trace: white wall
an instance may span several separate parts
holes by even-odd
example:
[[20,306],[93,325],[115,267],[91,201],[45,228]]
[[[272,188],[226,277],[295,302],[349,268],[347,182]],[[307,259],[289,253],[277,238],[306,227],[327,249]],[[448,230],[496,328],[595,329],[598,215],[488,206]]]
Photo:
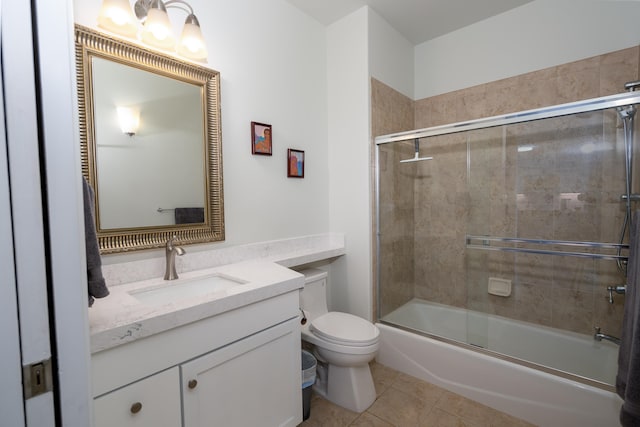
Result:
[[537,0],[494,17],[416,46],[415,51],[415,99],[420,99],[509,77],[630,47],[640,44],[640,1],[552,0]]
[[372,9],[369,9],[369,67],[371,76],[393,88],[409,98],[413,98],[414,92],[414,46]]
[[[329,214],[327,123],[326,43],[324,27],[283,0],[189,0],[200,22],[209,52],[208,67],[221,72],[222,131],[226,242],[191,247],[196,250],[320,233],[329,231]],[[251,120],[273,125],[273,156],[251,156],[250,127]],[[75,19],[77,23],[97,29],[96,19],[101,5],[101,0],[74,0]],[[286,148],[304,149],[306,156],[305,179],[295,179],[286,177]],[[169,9],[170,17],[176,26],[187,17],[179,10]],[[104,263],[119,262],[132,255],[104,256]],[[159,256],[153,253],[137,253],[134,257]]]
[[330,290],[331,309],[353,313],[372,320],[372,267],[371,256],[374,246],[372,239],[372,223],[373,185],[371,169],[370,100],[370,77],[376,78],[407,96],[412,97],[414,86],[413,66],[414,58],[414,46],[372,9],[364,7],[327,28],[328,30],[329,131],[330,197],[330,221],[332,230],[345,232],[347,240],[347,256],[333,263]]
[[330,287],[330,309],[349,312],[367,318],[371,318],[371,218],[370,157],[368,33],[369,9],[364,7],[331,25],[327,29],[328,130],[329,157],[330,227],[332,231],[345,232],[347,255],[333,262]]

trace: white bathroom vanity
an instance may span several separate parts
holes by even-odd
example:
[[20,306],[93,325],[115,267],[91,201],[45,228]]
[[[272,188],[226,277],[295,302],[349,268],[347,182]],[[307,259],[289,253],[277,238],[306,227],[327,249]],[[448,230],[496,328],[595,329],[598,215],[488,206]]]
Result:
[[[178,281],[149,280],[112,287],[110,297],[98,302],[90,311],[93,391],[95,427],[178,426],[191,427],[219,425],[227,427],[252,425],[295,426],[302,422],[299,289],[305,284],[302,275],[272,262],[245,262],[183,274]],[[168,287],[183,287],[184,292],[177,293]],[[213,284],[207,288],[208,277]]]

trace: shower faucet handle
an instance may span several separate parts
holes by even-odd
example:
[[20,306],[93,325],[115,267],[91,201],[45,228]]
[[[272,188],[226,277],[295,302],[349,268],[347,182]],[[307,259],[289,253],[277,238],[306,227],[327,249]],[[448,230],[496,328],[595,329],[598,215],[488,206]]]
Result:
[[614,303],[613,294],[614,292],[618,294],[622,294],[622,295],[626,293],[626,286],[622,285],[623,286],[607,286],[608,298],[609,303],[612,304]]
[[632,81],[625,83],[624,88],[628,91],[633,91],[639,87],[640,87],[640,81]]

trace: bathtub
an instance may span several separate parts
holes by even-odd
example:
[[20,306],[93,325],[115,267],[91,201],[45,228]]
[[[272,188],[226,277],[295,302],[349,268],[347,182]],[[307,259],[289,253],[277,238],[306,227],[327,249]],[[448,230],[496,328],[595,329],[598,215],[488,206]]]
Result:
[[[381,331],[381,344],[376,360],[380,363],[540,426],[591,426],[598,427],[619,425],[618,416],[622,401],[613,391],[612,384],[617,367],[617,346],[607,342],[596,342],[590,337],[504,318],[417,300],[413,300],[385,317],[377,324]],[[472,343],[464,346],[408,331],[402,328],[428,331],[434,335],[447,337],[452,340]],[[491,354],[482,348],[487,348],[509,356]],[[391,324],[403,325],[399,329]]]

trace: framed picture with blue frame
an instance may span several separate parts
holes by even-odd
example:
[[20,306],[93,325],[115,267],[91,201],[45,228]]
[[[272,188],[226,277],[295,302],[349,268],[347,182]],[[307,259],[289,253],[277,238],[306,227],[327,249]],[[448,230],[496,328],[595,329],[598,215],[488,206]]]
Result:
[[272,125],[251,121],[251,132],[252,138],[251,142],[252,148],[252,154],[257,155],[272,155]]
[[304,171],[305,155],[304,151],[293,149],[288,149],[287,156],[287,176],[294,178],[304,178]]

